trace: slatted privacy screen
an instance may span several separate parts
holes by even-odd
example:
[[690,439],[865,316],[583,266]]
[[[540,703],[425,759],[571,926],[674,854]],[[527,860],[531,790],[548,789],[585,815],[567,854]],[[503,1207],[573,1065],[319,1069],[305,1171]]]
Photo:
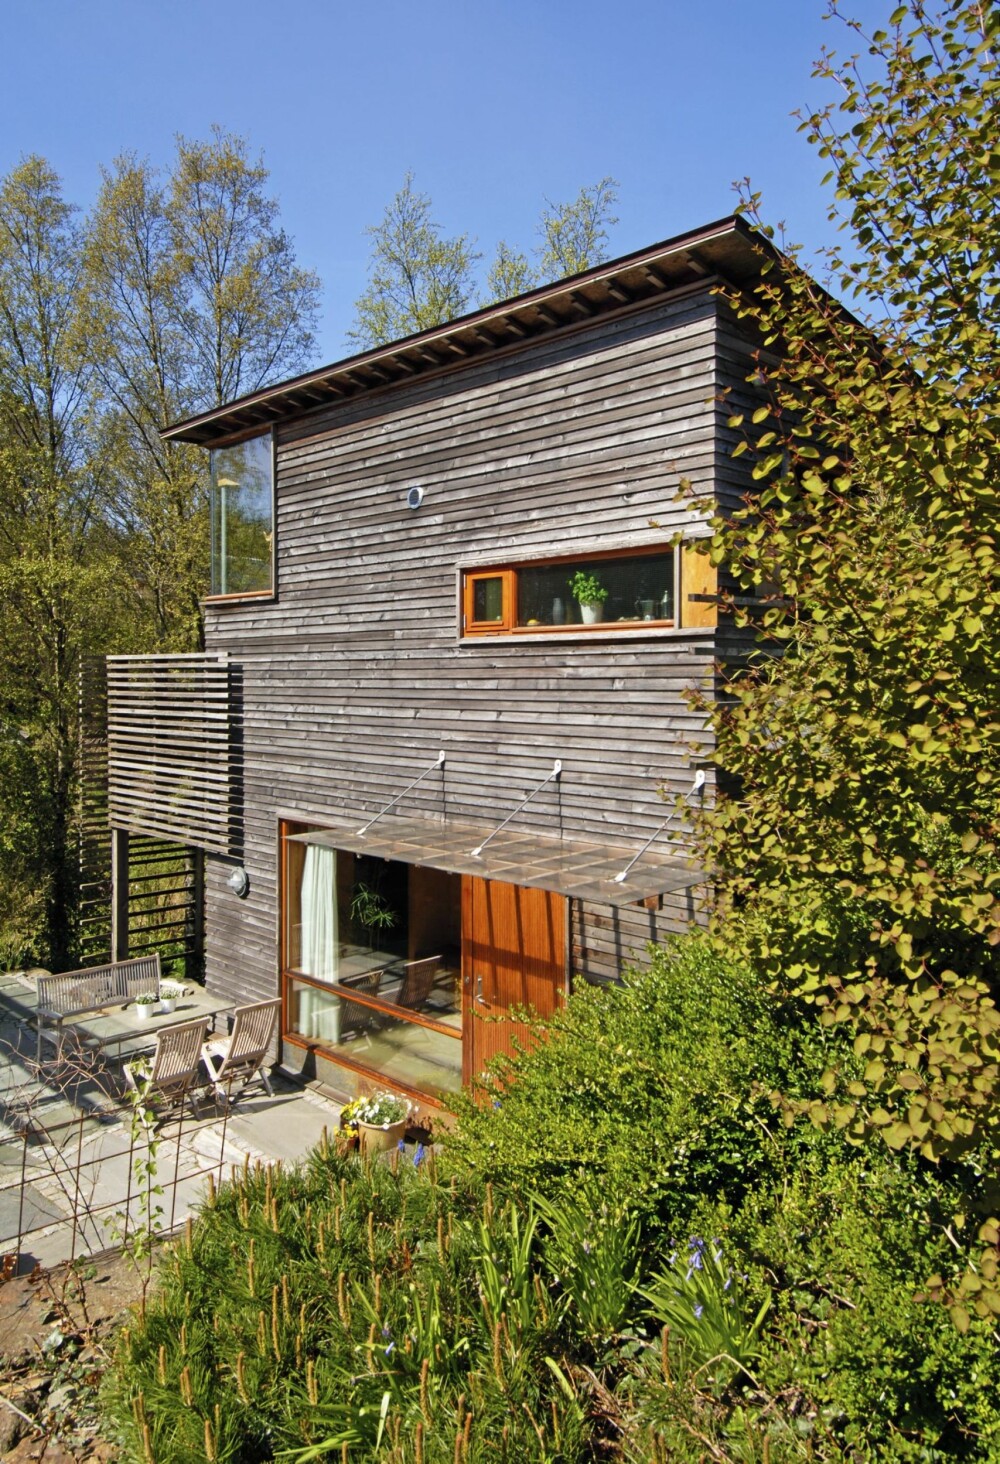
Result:
[[226,854],[235,853],[238,836],[237,782],[234,753],[234,714],[228,657],[215,654],[108,658],[109,815],[112,826]]

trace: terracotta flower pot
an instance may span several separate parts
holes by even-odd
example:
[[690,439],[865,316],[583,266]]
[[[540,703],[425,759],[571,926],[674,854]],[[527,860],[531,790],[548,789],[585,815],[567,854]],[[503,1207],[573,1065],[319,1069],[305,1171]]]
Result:
[[404,1118],[394,1123],[382,1126],[367,1124],[359,1121],[357,1125],[361,1151],[373,1154],[392,1150],[396,1148],[400,1140],[404,1138],[409,1119]]

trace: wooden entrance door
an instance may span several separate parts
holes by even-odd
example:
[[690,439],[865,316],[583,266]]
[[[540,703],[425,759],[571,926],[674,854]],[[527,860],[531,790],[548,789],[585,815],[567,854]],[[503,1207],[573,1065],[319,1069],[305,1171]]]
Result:
[[[462,902],[463,926],[462,953],[463,989],[463,1079],[467,1084],[480,1075],[489,1059],[499,1053],[511,1053],[511,1038],[524,1027],[506,1016],[511,1006],[531,1006],[542,1016],[550,1015],[561,1001],[566,982],[565,898],[558,894],[465,875]],[[482,1021],[487,1016],[503,1020]]]

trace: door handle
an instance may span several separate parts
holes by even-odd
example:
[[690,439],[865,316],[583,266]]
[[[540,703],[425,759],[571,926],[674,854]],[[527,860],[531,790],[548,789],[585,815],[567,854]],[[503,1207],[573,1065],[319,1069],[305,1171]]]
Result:
[[476,978],[475,999],[477,1003],[487,1005],[488,1003],[483,994],[483,977],[481,973],[477,973]]

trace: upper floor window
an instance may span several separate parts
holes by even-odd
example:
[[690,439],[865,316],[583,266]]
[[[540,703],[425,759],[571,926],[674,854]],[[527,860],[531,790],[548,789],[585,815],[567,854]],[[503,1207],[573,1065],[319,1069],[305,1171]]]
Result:
[[463,635],[522,633],[589,627],[634,628],[641,624],[665,626],[674,625],[676,592],[674,552],[668,548],[653,552],[628,552],[466,571],[463,576]]
[[274,476],[272,435],[269,431],[230,446],[213,450],[211,454],[211,596],[239,596],[273,592]]

